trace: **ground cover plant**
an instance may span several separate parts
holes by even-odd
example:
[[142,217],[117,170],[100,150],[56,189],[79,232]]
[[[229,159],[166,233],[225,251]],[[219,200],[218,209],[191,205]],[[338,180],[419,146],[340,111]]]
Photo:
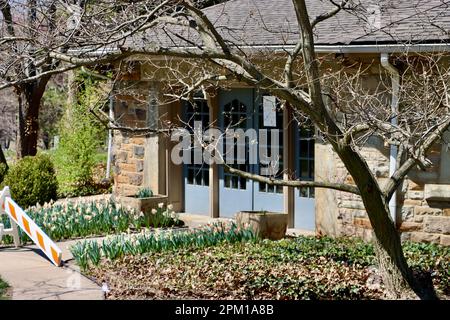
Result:
[[7,292],[9,288],[9,285],[0,278],[0,300],[4,300],[9,298],[8,292]]
[[[55,241],[92,236],[98,236],[131,231],[138,231],[143,228],[155,227],[150,218],[142,213],[121,206],[112,201],[104,200],[105,201],[87,202],[77,202],[47,203],[42,206],[38,206],[32,207],[27,210],[27,214],[46,232],[49,237]],[[170,217],[172,224],[167,223],[163,226],[168,227],[180,224],[170,205],[165,208],[161,203],[156,214],[149,215]],[[0,222],[9,227],[9,219],[4,215],[0,217]],[[21,239],[23,243],[31,241],[24,232],[21,232]],[[11,237],[6,237],[5,243],[12,243]],[[159,223],[156,227],[162,227]]]
[[[86,273],[102,282],[106,282],[110,290],[108,299],[352,299],[384,299],[386,291],[379,270],[376,266],[373,245],[358,239],[343,238],[337,239],[326,237],[300,237],[273,241],[266,240],[247,242],[220,242],[213,246],[183,246],[175,250],[150,251],[146,254],[124,254],[116,259],[99,259],[99,265],[90,264]],[[441,298],[447,299],[450,294],[450,249],[439,245],[407,242],[404,246],[405,254],[414,272],[428,272]]]
[[185,248],[201,248],[210,247],[222,243],[251,242],[256,242],[258,238],[251,229],[238,227],[234,222],[218,222],[211,225],[206,225],[201,227],[180,232],[174,232],[171,230],[160,232],[154,232],[147,230],[137,234],[124,234],[110,237],[102,241],[101,247],[96,240],[87,240],[77,243],[70,249],[73,256],[80,267],[85,270],[90,266],[96,266],[101,262],[102,258],[112,261],[116,260],[128,255],[140,255],[153,252],[170,252]]

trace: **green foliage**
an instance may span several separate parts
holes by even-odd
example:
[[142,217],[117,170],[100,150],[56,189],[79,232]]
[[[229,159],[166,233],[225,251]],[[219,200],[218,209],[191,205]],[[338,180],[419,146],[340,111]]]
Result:
[[6,295],[7,290],[9,287],[9,285],[0,278],[0,300],[4,300],[9,298]]
[[65,86],[59,86],[55,83],[50,83],[44,93],[42,100],[42,106],[39,111],[39,127],[41,131],[48,135],[48,139],[52,139],[54,136],[59,134],[59,127],[58,125],[59,121],[63,115],[67,99],[66,88]]
[[442,288],[443,293],[450,296],[450,247],[441,246],[433,243],[422,243],[406,242],[403,247],[405,255],[411,268],[417,272],[430,272],[434,283],[438,288]]
[[148,198],[153,196],[153,191],[148,188],[142,188],[137,192],[136,197],[139,198]]
[[[112,234],[153,227],[164,227],[179,226],[183,225],[182,220],[174,219],[172,210],[159,208],[160,214],[171,217],[169,222],[156,224],[143,214],[128,210],[121,206],[116,205],[113,201],[104,201],[73,203],[75,202],[56,203],[58,204],[47,203],[42,206],[31,207],[27,209],[27,213],[48,236],[55,241],[92,236],[99,236]],[[20,231],[21,239],[23,243],[28,243],[32,241],[25,233]],[[9,228],[9,219],[4,215],[0,217],[0,222]],[[12,243],[12,238],[8,237],[3,241],[8,244]]]
[[1,184],[5,177],[7,173],[8,169],[6,165],[7,164],[1,163],[0,164],[0,184]]
[[184,225],[183,221],[179,220],[177,214],[173,210],[172,205],[168,205],[165,209],[163,203],[160,203],[156,209],[152,209],[151,212],[146,214],[147,227],[151,226],[157,228],[162,228],[174,226],[182,226]]
[[82,79],[83,87],[78,96],[76,104],[68,106],[60,124],[60,144],[54,155],[58,179],[60,187],[59,192],[61,196],[73,197],[78,196],[95,194],[100,187],[93,180],[93,169],[97,163],[98,155],[98,149],[102,147],[106,139],[106,129],[90,114],[89,109],[94,108],[100,102],[96,100],[99,95],[97,83],[94,82],[88,77]]
[[34,205],[38,203],[42,204],[56,198],[58,185],[53,164],[49,156],[44,154],[40,154],[33,157],[25,157],[19,160],[14,166],[10,168],[2,184],[4,186],[9,186],[12,197],[21,207],[26,208]]
[[[115,260],[127,255],[134,255],[152,252],[171,251],[183,248],[201,248],[213,246],[220,243],[253,242],[257,241],[257,237],[252,230],[240,228],[234,223],[215,223],[215,224],[204,226],[202,228],[180,232],[164,231],[158,233],[146,231],[136,234],[114,236],[102,241],[101,250],[102,257],[111,260]],[[86,269],[90,263],[95,266],[99,263],[97,249],[93,244],[94,240],[86,240],[77,243],[70,249],[76,261],[78,261],[81,268]]]
[[[86,262],[89,274],[97,278],[107,279],[113,298],[140,298],[151,296],[156,299],[164,298],[168,291],[173,299],[294,299],[383,299],[383,285],[376,267],[373,246],[358,239],[349,238],[309,237],[288,238],[278,241],[219,241],[208,246],[197,245],[196,241],[175,247],[163,236],[158,244],[150,239],[141,242],[140,238],[133,240],[117,240],[104,256],[112,255],[115,261],[102,260],[97,268],[93,262]],[[448,285],[450,265],[450,248],[433,244],[413,243],[404,243],[404,248],[409,264],[415,268],[431,272],[434,285],[439,293],[448,294]],[[126,290],[137,282],[141,288],[132,292]],[[203,235],[198,235],[197,239],[201,244]],[[125,244],[135,244],[129,249]],[[147,277],[141,270],[146,270]]]

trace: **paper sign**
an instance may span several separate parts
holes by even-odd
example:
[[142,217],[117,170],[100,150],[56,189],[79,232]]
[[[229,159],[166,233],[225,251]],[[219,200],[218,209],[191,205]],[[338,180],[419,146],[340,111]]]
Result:
[[276,127],[276,97],[274,96],[263,96],[263,125],[266,127]]

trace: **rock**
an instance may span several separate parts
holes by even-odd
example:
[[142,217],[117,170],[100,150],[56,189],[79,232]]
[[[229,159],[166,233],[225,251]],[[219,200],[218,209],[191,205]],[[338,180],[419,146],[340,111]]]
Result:
[[450,234],[450,217],[440,216],[426,216],[424,219],[423,226],[423,230],[427,232],[432,233]]
[[404,206],[421,206],[422,204],[422,200],[415,200],[409,199],[405,199],[403,203]]
[[122,175],[118,175],[115,179],[116,182],[120,184],[128,184],[129,182],[129,177],[126,175],[120,174]]
[[441,236],[441,240],[440,244],[446,246],[450,246],[450,235],[443,235]]
[[411,222],[403,222],[400,226],[399,230],[403,232],[410,231],[417,231],[422,229],[422,225],[421,223]]
[[136,168],[135,169],[135,165],[131,163],[121,163],[120,162],[119,167],[121,169],[121,173],[123,171],[131,172],[134,172]]
[[134,146],[134,154],[137,158],[142,159],[144,157],[145,149],[144,147],[140,146]]
[[142,172],[144,169],[144,161],[138,160],[136,162],[136,171],[138,172]]
[[440,215],[442,212],[442,210],[438,208],[433,208],[421,206],[416,206],[414,209],[414,214],[417,215]]
[[122,163],[126,162],[128,157],[128,153],[124,151],[120,151],[122,152],[117,153],[115,159],[118,163]]
[[424,187],[423,184],[419,184],[410,180],[408,180],[408,189],[411,190],[423,190]]
[[426,200],[437,201],[450,201],[450,185],[427,184],[426,184],[425,187],[424,195]]
[[353,222],[355,226],[364,228],[369,229],[373,228],[372,227],[369,219],[367,218],[354,218]]
[[420,200],[424,198],[424,192],[422,191],[415,191],[409,190],[406,195],[407,197],[408,198],[414,200]]
[[142,184],[143,180],[143,175],[141,174],[128,174],[129,178],[129,182],[133,185],[140,186]]
[[408,221],[413,219],[414,215],[414,207],[403,206],[401,209],[401,214],[402,220],[400,221]]
[[400,237],[402,242],[406,241],[410,241],[411,239],[411,233],[409,232],[401,232]]
[[432,234],[425,232],[413,232],[411,235],[411,241],[416,242],[439,243],[440,241],[440,235],[438,234]]

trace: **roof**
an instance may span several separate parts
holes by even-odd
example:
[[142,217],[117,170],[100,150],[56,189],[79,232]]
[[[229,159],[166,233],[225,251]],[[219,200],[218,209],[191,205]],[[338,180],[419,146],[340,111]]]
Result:
[[[314,31],[316,45],[347,45],[407,43],[450,43],[450,0],[353,0],[357,5],[355,10],[349,11],[341,11],[333,17],[318,24]],[[264,46],[291,45],[296,43],[299,37],[298,26],[292,0],[232,0],[227,2],[210,7],[203,10],[223,37],[227,40],[239,45],[258,46]],[[180,28],[172,26],[164,26],[166,31],[162,34],[154,30],[148,32],[147,36],[154,41],[167,46],[188,46],[188,42],[175,37],[166,38],[170,31],[180,32]],[[306,0],[308,12],[310,19],[327,12],[334,8],[330,0]],[[196,36],[183,29],[183,38],[196,41]]]

